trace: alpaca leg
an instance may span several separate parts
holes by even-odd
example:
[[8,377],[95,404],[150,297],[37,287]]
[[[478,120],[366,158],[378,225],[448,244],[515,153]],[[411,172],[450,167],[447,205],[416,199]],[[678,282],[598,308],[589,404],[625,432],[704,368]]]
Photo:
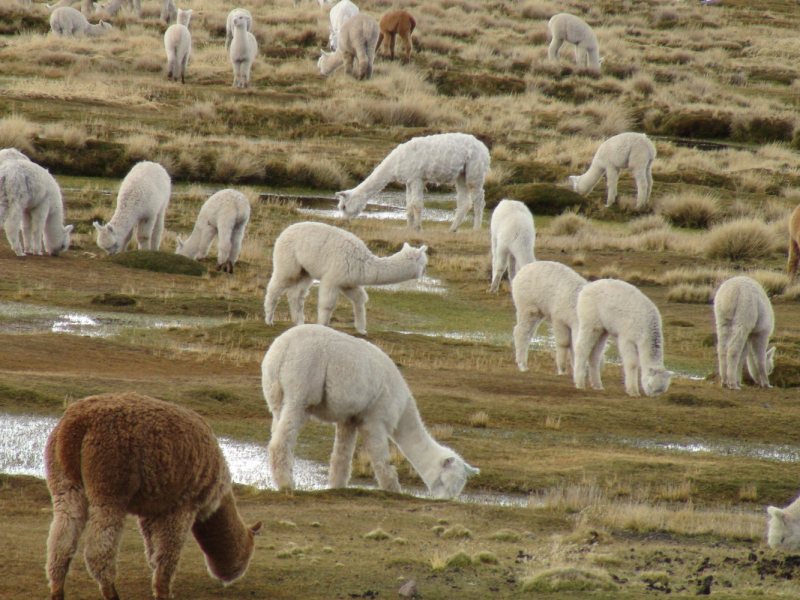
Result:
[[23,218],[22,211],[15,207],[11,207],[5,218],[4,228],[8,242],[17,256],[25,256],[23,246],[20,242],[20,231]]
[[729,333],[727,345],[727,378],[728,382],[727,386],[731,389],[740,389],[741,385],[742,371],[744,360],[746,338],[741,330],[734,330]]
[[230,254],[228,260],[230,267],[230,273],[233,273],[233,266],[238,260],[246,228],[244,223],[238,223],[234,228],[232,232]]
[[617,194],[617,184],[618,182],[619,170],[613,167],[609,166],[606,169],[607,195],[607,201],[606,206],[610,206],[614,204]]
[[355,450],[357,435],[357,427],[355,423],[351,421],[341,423],[337,423],[335,437],[333,452],[332,451],[329,475],[329,488],[343,488],[347,486],[351,476],[352,461]]
[[390,464],[390,457],[387,431],[379,424],[372,423],[359,426],[359,431],[363,438],[366,450],[370,458],[372,468],[381,489],[396,492],[401,491],[395,467]]
[[564,41],[564,40],[554,35],[552,40],[548,48],[548,59],[552,61],[557,60],[559,51]]
[[509,281],[512,284],[518,270],[517,266],[517,262],[513,252],[510,251],[507,261],[507,270]]
[[293,489],[293,472],[294,450],[300,430],[307,420],[308,416],[305,411],[306,403],[295,404],[290,401],[284,401],[283,407],[278,418],[273,415],[273,429],[271,439],[268,447],[270,467],[274,483],[278,490]]
[[464,219],[470,207],[469,196],[465,175],[461,174],[456,178],[455,182],[457,194],[455,215],[450,229],[451,233],[457,231]]
[[313,282],[313,278],[309,275],[305,274],[296,283],[293,288],[290,288],[287,294],[288,298],[291,318],[296,325],[300,325],[304,324],[304,304],[310,288]]
[[230,259],[231,254],[233,230],[232,224],[228,223],[220,223],[219,225],[217,238],[218,242],[218,255],[217,260],[219,268],[228,263]]
[[483,178],[478,182],[468,182],[467,185],[471,204],[473,211],[473,230],[480,230],[482,222],[484,208],[485,206],[485,193],[483,187]]
[[318,309],[318,314],[317,323],[321,325],[329,326],[332,313],[335,308],[341,289],[334,284],[324,280],[320,282],[319,290]]
[[[578,332],[576,344],[572,351],[575,353],[575,362],[573,374],[574,382],[578,389],[585,389],[587,367],[594,357],[595,352],[595,348],[605,332],[603,329],[590,329],[586,327],[580,327]],[[591,377],[591,368],[589,368]],[[594,386],[593,378],[592,382]]]
[[344,57],[344,65],[345,73],[352,76],[354,68],[355,54],[346,54]]
[[798,264],[800,264],[800,241],[794,239],[790,239],[788,251],[787,272],[788,275],[793,278],[798,274]]
[[773,387],[769,383],[769,375],[766,364],[767,358],[766,354],[769,341],[769,336],[765,334],[753,333],[748,340],[748,352],[747,357],[748,371],[755,382],[762,387],[767,388]]
[[649,204],[651,196],[652,190],[653,181],[652,172],[652,167],[653,161],[650,161],[647,166],[645,172],[647,189],[646,187],[645,204]]
[[122,535],[126,513],[123,509],[117,507],[100,505],[92,506],[88,524],[88,530],[85,551],[85,560],[87,568],[90,574],[100,586],[104,600],[120,600],[114,585],[116,574],[116,560]]
[[396,32],[389,33],[390,60],[394,61],[395,57],[395,53],[396,37],[397,36]]
[[408,222],[409,228],[421,231],[421,224],[422,220],[421,216],[423,205],[423,194],[424,184],[422,179],[415,179],[407,183],[406,194]]
[[718,368],[722,387],[729,387],[727,364],[727,354],[729,331],[727,326],[717,325],[717,344]]
[[495,292],[498,290],[502,277],[506,270],[509,257],[509,251],[505,244],[499,244],[493,253],[492,271],[493,275],[489,292]]
[[62,492],[53,492],[53,518],[47,542],[47,562],[46,569],[50,587],[52,600],[63,600],[65,582],[71,561],[77,549],[80,536],[86,525],[88,517],[88,501],[84,492],[69,486],[64,486],[68,488]]
[[150,249],[156,251],[159,249],[164,226],[165,210],[156,216],[153,226],[150,241]]
[[556,351],[557,375],[563,375],[567,374],[569,358],[569,352],[571,345],[571,332],[569,328],[565,323],[558,321],[552,321],[552,327],[555,339]]
[[634,178],[636,183],[637,193],[636,209],[640,209],[645,207],[649,201],[648,182],[648,171],[645,169],[642,169],[634,171]]
[[605,346],[609,336],[608,332],[603,330],[599,337],[592,348],[589,358],[589,377],[592,387],[597,390],[603,390],[600,372],[601,364],[603,356],[605,350]]
[[139,250],[151,250],[151,245],[152,234],[155,222],[146,218],[139,221],[138,224],[136,233],[138,246]]
[[143,539],[146,562],[154,572],[156,567],[155,556],[155,548],[153,540],[154,536],[153,525],[154,519],[139,517],[138,519],[138,523]]
[[623,364],[626,392],[633,397],[640,397],[639,386],[638,382],[639,376],[639,361],[638,352],[635,344],[629,340],[624,341],[620,340],[618,344],[618,348]]
[[385,35],[383,31],[380,31],[378,39],[376,45],[376,54],[380,54],[381,56],[385,57],[386,53],[386,49],[385,46],[388,45],[388,40]]
[[182,61],[181,62],[180,73],[181,71],[181,83],[185,85],[185,73],[188,60],[188,54],[189,53],[185,54]]
[[21,228],[23,249],[26,254],[29,254],[33,253],[32,244],[33,240],[32,235],[32,227],[30,215],[24,211],[22,215]]
[[405,55],[404,64],[410,62],[410,58],[413,47],[411,34],[407,32],[402,38],[403,39]]
[[527,371],[528,351],[530,343],[538,327],[545,317],[539,312],[533,313],[525,311],[517,311],[516,319],[517,323],[513,330],[513,334],[515,346],[516,361],[520,371]]
[[344,288],[340,291],[353,303],[355,328],[361,335],[366,335],[366,310],[365,305],[368,300],[368,295],[362,286],[352,288]]
[[151,533],[152,567],[154,563],[153,586],[156,600],[169,600],[171,585],[178,567],[181,552],[196,515],[195,511],[185,511],[164,514],[151,519],[145,519],[148,523],[148,529]]
[[575,50],[575,57],[576,65],[580,68],[586,68],[588,65],[588,58],[586,49],[580,45],[576,45]]
[[[274,272],[268,284],[264,303],[265,315],[266,324],[272,326],[274,322],[274,313],[277,305],[282,295],[289,288],[291,284],[281,277],[277,277]],[[294,313],[291,318],[296,322]]]
[[173,53],[168,57],[167,72],[167,76],[169,81],[174,81],[175,65],[176,57]]

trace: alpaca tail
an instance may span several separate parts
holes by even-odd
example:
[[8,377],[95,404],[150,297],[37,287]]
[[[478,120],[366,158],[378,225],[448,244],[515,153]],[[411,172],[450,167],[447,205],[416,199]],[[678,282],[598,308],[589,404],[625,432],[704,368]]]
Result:
[[409,30],[409,34],[413,33],[413,30],[414,32],[416,26],[416,22],[413,16],[409,15],[409,23],[410,25]]
[[55,456],[67,478],[78,484],[82,484],[81,455],[83,441],[91,423],[89,416],[85,415],[70,415],[60,421],[53,433],[55,446]]

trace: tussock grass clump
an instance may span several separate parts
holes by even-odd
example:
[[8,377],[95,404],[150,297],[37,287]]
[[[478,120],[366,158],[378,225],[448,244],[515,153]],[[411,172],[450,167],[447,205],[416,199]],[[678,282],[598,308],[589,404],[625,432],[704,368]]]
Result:
[[461,524],[457,524],[442,532],[441,537],[444,538],[472,538],[473,536],[472,532]]
[[547,232],[552,235],[574,235],[579,232],[587,229],[591,227],[591,223],[588,218],[570,211],[562,214],[552,220],[547,229]]
[[380,528],[377,528],[364,535],[364,539],[375,540],[379,540],[377,541],[385,540],[390,538],[389,534]]
[[703,254],[709,259],[736,261],[747,260],[755,260],[768,257],[775,250],[777,239],[772,230],[763,222],[753,219],[739,219],[714,226],[706,236]]
[[766,293],[770,297],[783,294],[791,282],[791,278],[787,274],[770,271],[760,270],[745,273],[758,282],[764,289]]
[[464,551],[459,551],[445,558],[445,567],[456,569],[468,567],[472,565],[472,557]]
[[264,171],[264,165],[263,161],[252,155],[247,153],[237,152],[229,149],[222,152],[216,159],[215,168],[213,177],[214,181],[222,183],[232,183],[244,180],[263,177]]
[[608,573],[604,569],[569,566],[563,566],[549,569],[539,572],[530,577],[523,579],[522,584],[522,590],[526,592],[538,592],[542,593],[553,592],[584,591],[604,590],[609,591],[617,589]]
[[137,300],[129,295],[110,292],[105,292],[92,298],[91,303],[94,304],[108,306],[132,306],[136,304]]
[[758,500],[757,484],[748,484],[741,487],[739,491],[739,500],[749,502],[754,502]]
[[475,564],[490,564],[495,565],[499,564],[499,560],[493,552],[489,551],[481,551],[472,556],[472,562]]
[[520,535],[516,532],[510,529],[502,529],[486,537],[491,540],[506,542],[510,542],[514,543],[519,541]]
[[129,268],[140,269],[157,272],[193,276],[199,277],[207,273],[207,268],[198,262],[184,256],[162,251],[142,250],[132,250],[112,255],[108,260],[112,262]]
[[542,493],[535,493],[530,496],[528,503],[528,507],[538,507],[558,512],[573,513],[579,512],[589,506],[600,504],[605,501],[605,496],[601,488],[594,484],[583,484],[577,485],[563,486],[548,490]]
[[294,185],[301,187],[307,187],[315,189],[337,190],[344,189],[347,185],[347,176],[339,165],[330,159],[299,154],[294,154],[290,158],[286,168],[289,176],[292,180]]
[[677,303],[700,304],[710,304],[714,295],[714,288],[708,285],[696,285],[687,283],[683,283],[670,288],[667,294],[667,301]]
[[33,123],[21,115],[13,114],[10,116],[0,119],[0,148],[16,148],[25,153],[29,153],[33,152],[33,148],[32,141],[38,136],[40,128],[37,124]]
[[659,214],[668,220],[672,224],[680,227],[696,229],[706,229],[718,219],[720,212],[718,201],[716,198],[701,193],[692,192],[666,196],[660,199],[657,209]]
[[127,137],[121,140],[125,148],[125,157],[132,161],[153,160],[158,143],[153,135],[141,134],[136,134]]
[[429,429],[429,433],[437,440],[441,441],[451,439],[454,433],[454,429],[452,425],[435,424]]
[[548,415],[545,421],[545,429],[559,430],[561,427],[561,414],[557,417],[553,417]]
[[634,235],[663,228],[668,225],[663,216],[659,214],[653,214],[655,215],[650,215],[639,217],[628,222],[626,226],[629,231]]
[[661,498],[673,502],[684,502],[689,500],[694,490],[694,486],[692,482],[688,480],[685,480],[676,484],[669,483],[659,487],[656,494]]
[[489,421],[489,415],[483,411],[479,411],[470,416],[470,426],[477,428],[484,428],[488,427]]

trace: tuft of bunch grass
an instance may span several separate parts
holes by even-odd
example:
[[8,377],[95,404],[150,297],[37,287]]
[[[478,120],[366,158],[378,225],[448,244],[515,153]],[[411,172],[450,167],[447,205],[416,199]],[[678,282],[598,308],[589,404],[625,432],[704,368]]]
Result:
[[380,528],[377,528],[364,535],[364,538],[370,540],[375,540],[379,541],[389,539],[390,535]]
[[643,216],[632,220],[627,223],[627,229],[634,235],[654,230],[662,229],[668,225],[663,216],[659,214]]
[[690,192],[666,196],[660,199],[657,209],[659,213],[671,223],[679,227],[694,229],[707,229],[719,218],[720,210],[718,201],[715,197],[700,193]]
[[286,167],[288,175],[297,186],[317,189],[338,190],[345,188],[347,184],[347,176],[336,162],[323,157],[316,157],[300,154],[293,154],[290,158]]
[[589,219],[573,212],[566,212],[552,220],[548,227],[547,232],[551,235],[574,235],[580,231],[585,230],[591,226]]
[[471,531],[460,524],[457,524],[442,532],[441,537],[444,538],[466,538],[468,539],[474,537]]
[[714,295],[714,288],[708,285],[696,285],[687,283],[683,283],[670,288],[667,294],[667,302],[694,304],[710,304]]
[[563,566],[548,569],[537,573],[532,576],[522,580],[522,590],[526,592],[560,592],[605,590],[609,591],[617,589],[608,573],[604,569],[569,566]]
[[777,243],[776,235],[766,224],[761,221],[753,219],[739,219],[714,226],[706,236],[703,254],[709,259],[735,261],[756,260],[768,257],[775,250]]
[[477,428],[484,428],[488,427],[489,421],[489,415],[483,411],[479,411],[470,416],[470,426]]
[[21,115],[13,114],[10,116],[0,119],[0,148],[16,148],[22,152],[29,153],[33,151],[32,141],[39,135],[39,125],[31,122]]
[[509,542],[515,543],[519,541],[520,535],[516,532],[510,529],[501,529],[494,533],[489,535],[488,539],[496,541]]

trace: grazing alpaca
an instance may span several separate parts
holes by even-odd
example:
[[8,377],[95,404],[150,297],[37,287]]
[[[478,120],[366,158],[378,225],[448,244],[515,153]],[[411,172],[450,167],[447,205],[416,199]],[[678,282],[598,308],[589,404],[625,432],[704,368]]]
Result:
[[800,499],[795,499],[788,507],[781,509],[774,506],[768,506],[767,511],[770,516],[767,540],[769,545],[772,549],[790,552],[796,552],[800,547]]
[[7,148],[0,151],[0,165],[13,160],[19,160],[30,161],[30,159],[24,154],[15,148]]
[[575,344],[579,328],[577,309],[578,295],[587,281],[570,268],[560,263],[547,261],[536,261],[524,266],[518,273],[512,284],[512,296],[516,309],[516,325],[513,332],[516,354],[516,361],[521,371],[527,371],[528,347],[541,322],[548,317],[551,321],[556,347],[556,365],[558,375],[566,374],[568,358],[571,352],[574,367]]
[[789,225],[789,246],[788,251],[787,274],[793,278],[797,277],[798,269],[798,265],[800,262],[800,205],[798,205],[791,214]]
[[774,328],[774,313],[769,299],[760,284],[747,276],[738,276],[727,280],[721,285],[714,298],[714,310],[717,334],[717,348],[719,371],[723,386],[737,390],[741,388],[743,365],[747,363],[748,371],[755,382],[762,387],[772,387],[769,383],[769,374],[773,371],[775,347],[768,348],[769,338]]
[[118,600],[115,584],[117,555],[127,513],[136,515],[144,539],[147,562],[154,571],[153,586],[156,600],[168,600],[183,545],[190,530],[203,551],[210,574],[225,583],[230,583],[244,575],[254,550],[254,535],[261,525],[246,526],[236,508],[228,467],[211,429],[195,411],[135,393],[95,395],[71,404],[48,438],[45,450],[46,477],[53,504],[53,518],[47,544],[47,572],[53,600],[64,600],[64,586],[69,566],[84,528],[88,525],[85,553],[86,568],[99,585],[104,600]]
[[279,489],[293,489],[294,448],[300,429],[310,417],[337,425],[329,475],[329,485],[333,488],[347,487],[357,434],[361,434],[377,480],[382,489],[400,492],[396,469],[390,463],[388,440],[392,440],[419,474],[434,497],[448,499],[460,494],[468,476],[480,473],[451,449],[439,444],[430,436],[421,419],[411,392],[391,358],[371,343],[319,325],[304,325],[286,331],[271,344],[262,364],[262,387],[273,418],[269,457],[273,478]]
[[214,238],[218,239],[218,269],[232,274],[241,249],[241,245],[250,216],[251,208],[246,196],[237,190],[227,189],[213,194],[203,205],[198,215],[194,229],[190,237],[183,241],[178,236],[176,253],[194,260],[200,260],[207,255]]
[[607,339],[611,335],[616,337],[618,351],[623,363],[626,391],[630,396],[639,397],[639,377],[641,373],[642,387],[646,395],[654,397],[663,393],[668,389],[673,373],[663,367],[663,339],[660,313],[654,303],[633,285],[618,280],[602,279],[585,285],[579,293],[577,305],[579,329],[574,349],[575,361],[573,372],[574,381],[577,388],[584,389],[588,361],[590,381],[595,389],[603,390],[600,375],[600,363]]
[[457,191],[456,210],[450,231],[455,232],[463,221],[469,208],[473,208],[473,229],[480,229],[485,204],[483,184],[490,162],[489,152],[485,145],[472,135],[461,133],[447,133],[414,138],[396,147],[359,186],[350,190],[338,192],[339,208],[347,220],[354,218],[362,211],[370,199],[392,182],[405,183],[408,227],[421,231],[424,184],[429,183],[454,183]]
[[600,70],[599,45],[596,37],[590,26],[580,18],[566,13],[554,15],[547,24],[551,34],[552,40],[548,50],[548,57],[551,61],[557,59],[560,48],[565,41],[575,45],[575,60],[579,68],[590,68],[596,70]]
[[353,302],[356,331],[366,335],[366,302],[369,298],[362,286],[391,284],[421,277],[425,272],[427,246],[413,248],[406,243],[402,250],[392,256],[384,258],[376,257],[358,237],[342,229],[321,223],[306,222],[292,225],[281,233],[275,243],[273,253],[273,273],[268,284],[264,305],[267,324],[272,326],[276,305],[287,289],[292,320],[298,325],[304,324],[303,306],[313,279],[319,279],[318,324],[328,325],[340,292]]
[[67,36],[74,36],[82,34],[88,37],[96,37],[102,35],[113,28],[111,24],[100,20],[98,24],[90,24],[84,15],[79,11],[71,7],[61,7],[56,9],[51,13],[50,20],[51,29],[56,35]]
[[193,10],[184,11],[178,8],[177,15],[177,23],[170,26],[165,33],[165,49],[167,57],[167,78],[176,81],[180,78],[182,84],[185,83],[185,73],[187,64],[191,54],[192,46],[191,34],[188,27],[191,21]]
[[490,225],[492,260],[492,281],[489,292],[496,292],[505,271],[509,271],[509,279],[512,283],[519,269],[535,260],[534,253],[535,233],[533,217],[524,203],[517,201],[504,199],[497,206],[493,212]]
[[596,152],[588,171],[580,176],[570,176],[574,191],[584,196],[588,195],[605,172],[607,187],[607,199],[606,206],[611,206],[616,200],[619,171],[624,168],[630,168],[636,181],[637,193],[636,209],[642,208],[649,203],[653,182],[651,170],[656,156],[656,148],[645,134],[629,132],[614,136],[603,142]]
[[[321,76],[328,76],[333,72],[344,63],[346,73],[355,77],[360,80],[371,78],[379,33],[379,26],[375,19],[368,15],[359,13],[346,20],[339,30],[336,53],[327,53],[322,50],[318,63]],[[358,66],[356,72],[355,68],[356,61]]]
[[97,231],[97,245],[109,254],[125,251],[133,235],[133,229],[136,225],[138,248],[142,250],[158,250],[163,229],[165,213],[169,204],[171,191],[171,182],[168,173],[160,164],[147,161],[143,161],[134,166],[122,182],[118,193],[116,210],[110,221],[104,227],[94,221],[94,226]]
[[355,15],[359,14],[359,10],[357,6],[349,0],[340,0],[331,10],[329,16],[330,23],[329,36],[329,46],[335,53],[338,48],[338,41],[339,33],[345,22]]
[[[47,170],[27,159],[19,159],[16,155],[25,156],[20,153],[14,154],[3,150],[15,159],[8,160],[0,165],[0,225],[4,228],[9,244],[18,257],[27,254],[42,254],[42,239],[46,253],[56,257],[70,247],[72,225],[64,226],[63,221],[64,216],[61,190],[56,180]],[[20,243],[20,230],[22,234],[22,243]]]
[[407,11],[399,10],[387,12],[382,18],[379,23],[380,33],[377,44],[379,50],[385,38],[389,48],[391,61],[395,59],[395,46],[397,34],[403,41],[405,50],[404,63],[409,62],[412,49],[412,40],[411,36],[416,26],[416,22],[412,16]]

